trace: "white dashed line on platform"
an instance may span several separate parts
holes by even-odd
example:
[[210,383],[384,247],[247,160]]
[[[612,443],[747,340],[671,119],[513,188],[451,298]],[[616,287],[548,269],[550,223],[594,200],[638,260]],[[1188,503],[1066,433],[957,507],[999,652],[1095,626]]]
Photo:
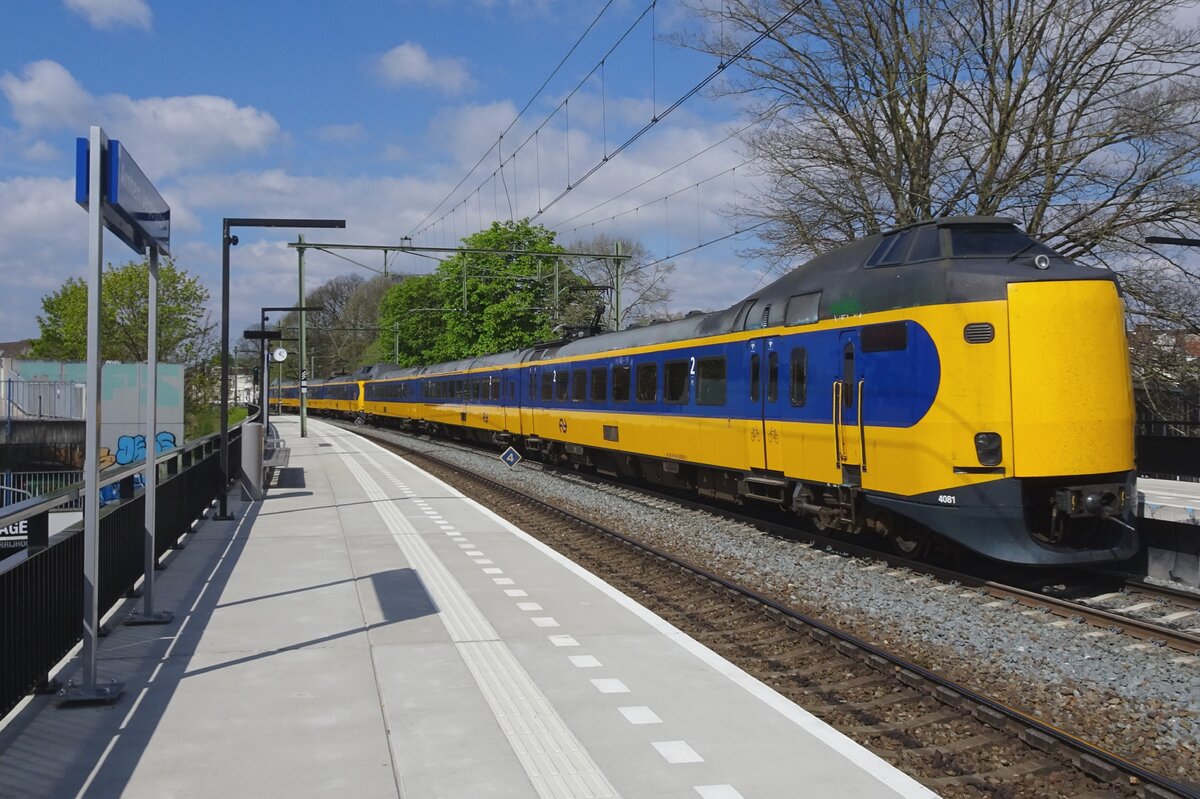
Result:
[[510,597],[523,597],[528,596],[527,592],[522,589],[505,589],[505,594]]
[[668,763],[676,764],[705,762],[703,758],[684,741],[673,741],[653,742],[652,745]]
[[531,620],[536,626],[546,628],[560,626],[558,622],[552,617],[533,617]]
[[601,662],[595,657],[591,655],[580,655],[578,656],[567,656],[571,663],[578,668],[590,668],[601,667]]
[[592,684],[602,693],[608,694],[617,693],[629,693],[630,689],[620,680],[615,678],[599,678],[591,680]]
[[629,723],[636,725],[658,724],[662,723],[662,719],[647,706],[630,706],[618,708],[620,712]]
[[540,611],[544,608],[538,603],[532,602],[522,602],[517,604],[518,608],[523,611]]
[[493,578],[493,582],[497,585],[512,585],[516,582],[513,579],[505,577],[499,578]]
[[744,799],[744,797],[729,784],[717,785],[693,786],[702,799]]
[[572,647],[579,646],[578,641],[569,635],[549,635],[548,639],[555,647]]

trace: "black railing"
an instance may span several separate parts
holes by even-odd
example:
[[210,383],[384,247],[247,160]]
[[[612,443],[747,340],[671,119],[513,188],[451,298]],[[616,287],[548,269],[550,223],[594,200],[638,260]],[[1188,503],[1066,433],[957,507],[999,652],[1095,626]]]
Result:
[[[83,545],[82,522],[49,539],[45,531],[50,509],[78,498],[82,487],[77,485],[49,497],[33,499],[5,508],[0,516],[0,528],[23,520],[29,523],[28,549],[0,560],[0,718],[7,714],[27,693],[45,683],[50,670],[81,640],[83,612]],[[157,458],[156,554],[159,558],[177,543],[221,491],[219,436],[210,436]],[[119,602],[142,576],[144,565],[144,491],[134,492],[133,477],[142,467],[133,465],[101,477],[101,487],[120,482],[122,499],[101,509],[99,524],[99,615],[103,615]],[[240,427],[230,431],[229,458],[231,477],[237,473],[241,449]]]
[[1179,421],[1140,419],[1137,426],[1136,449],[1138,474],[1168,479],[1189,478],[1200,478],[1200,421],[1188,420]]

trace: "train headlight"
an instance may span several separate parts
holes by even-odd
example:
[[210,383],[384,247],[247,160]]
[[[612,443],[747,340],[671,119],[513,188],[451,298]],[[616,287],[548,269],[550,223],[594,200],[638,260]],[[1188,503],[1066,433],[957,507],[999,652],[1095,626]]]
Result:
[[1000,434],[993,432],[981,432],[974,435],[974,440],[978,459],[981,465],[988,466],[998,466],[1002,460],[1002,440]]

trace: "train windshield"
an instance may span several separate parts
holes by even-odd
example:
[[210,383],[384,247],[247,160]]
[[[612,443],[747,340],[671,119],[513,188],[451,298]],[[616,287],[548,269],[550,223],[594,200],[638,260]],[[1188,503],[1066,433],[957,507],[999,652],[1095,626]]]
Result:
[[1052,256],[1058,255],[1053,250],[1035,240],[1015,227],[999,225],[973,226],[954,226],[950,228],[952,252],[954,257],[1012,257],[1019,255],[1032,257],[1041,254]]

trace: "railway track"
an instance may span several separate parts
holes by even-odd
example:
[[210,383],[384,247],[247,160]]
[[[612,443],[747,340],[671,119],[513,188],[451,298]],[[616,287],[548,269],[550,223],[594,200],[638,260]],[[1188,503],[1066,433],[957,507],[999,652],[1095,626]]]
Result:
[[[945,796],[1064,797],[1136,796],[1200,797],[1200,791],[1142,767],[1031,716],[697,566],[517,490],[449,464],[431,454],[377,439],[477,498],[651,608],[705,644]],[[657,506],[678,500],[646,496],[641,501]]]
[[[798,540],[844,555],[927,576],[946,584],[980,591],[1018,612],[1054,617],[1053,626],[1085,625],[1091,629],[1081,635],[1125,635],[1135,640],[1129,645],[1134,648],[1167,647],[1181,654],[1180,664],[1200,656],[1200,593],[1179,590],[1122,577],[1119,590],[1112,590],[1115,576],[1111,573],[1075,571],[1066,574],[1067,585],[1058,582],[1035,589],[927,562],[910,559],[841,536],[827,535],[800,526],[803,520],[777,513],[752,513],[700,499],[663,492],[644,486],[633,486],[605,477],[526,462],[527,466],[558,475],[562,479],[592,485],[598,484],[630,501],[655,509],[689,508],[757,527],[773,535]],[[478,454],[479,448],[438,439],[438,445]],[[1029,570],[1018,574],[1018,579],[1026,583],[1045,574],[1045,570]],[[361,434],[369,434],[369,428],[353,428]],[[1101,590],[1093,590],[1096,583],[1106,586]]]

